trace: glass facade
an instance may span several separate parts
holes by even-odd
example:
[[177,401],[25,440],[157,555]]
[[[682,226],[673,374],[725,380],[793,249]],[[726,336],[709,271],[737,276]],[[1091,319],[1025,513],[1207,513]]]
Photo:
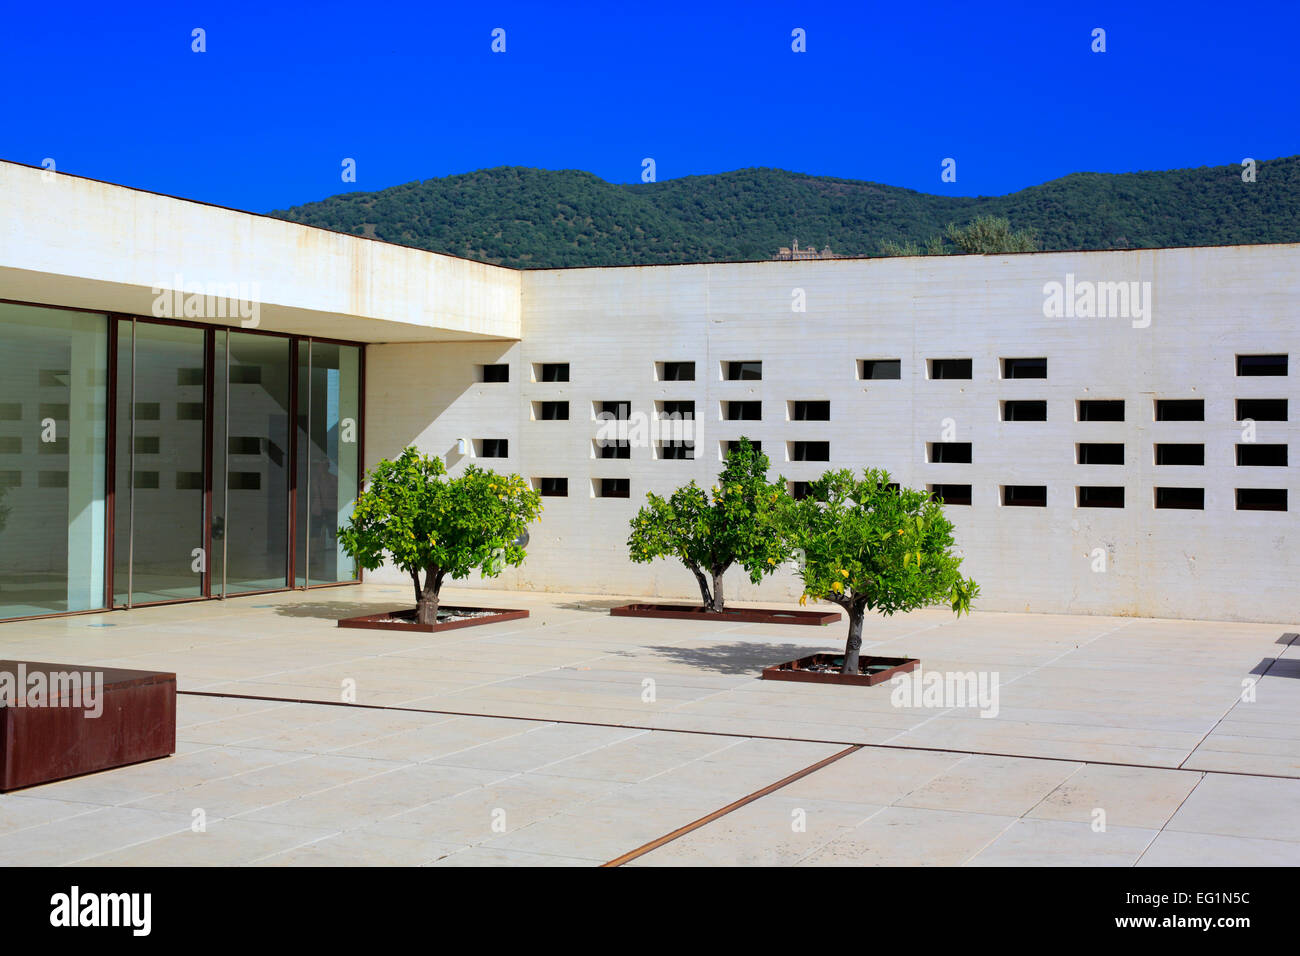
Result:
[[347,523],[355,503],[360,474],[359,436],[361,351],[359,347],[314,341],[298,342],[298,384],[297,539],[295,543],[295,582],[298,586],[354,580],[357,576],[355,564],[339,547],[336,530]]
[[338,548],[336,530],[350,516],[360,477],[362,347],[297,337],[190,325],[0,302],[0,619],[187,600],[356,580],[356,567]]
[[106,470],[108,318],[104,315],[0,303],[0,618],[71,612],[102,607],[105,601]]

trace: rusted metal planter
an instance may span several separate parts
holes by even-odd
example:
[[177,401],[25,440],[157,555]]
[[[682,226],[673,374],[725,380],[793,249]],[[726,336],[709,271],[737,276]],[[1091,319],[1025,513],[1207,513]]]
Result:
[[[0,792],[11,790],[167,756],[176,750],[176,681],[174,673],[8,660],[0,662],[0,687],[6,690],[0,697]],[[9,690],[18,688],[20,674],[24,684],[42,674],[48,690],[45,705],[31,707],[29,696],[20,707]],[[89,716],[87,701],[57,677],[73,674],[92,675],[99,716]]]
[[707,611],[700,605],[635,603],[609,609],[611,616],[618,616],[686,620],[702,620],[726,622],[821,626],[840,622],[841,614],[837,611],[811,611],[756,608],[725,608],[720,612]]
[[[529,610],[454,606],[445,606],[439,609],[450,614],[474,614],[479,616],[443,622],[432,625],[420,624],[415,619],[415,609],[407,608],[376,614],[339,619],[336,626],[343,628],[356,628],[427,633],[447,631],[462,628],[521,619],[529,617]],[[389,619],[397,617],[410,619],[397,621]]]
[[[761,675],[762,679],[861,686],[871,686],[888,681],[896,675],[913,672],[919,665],[919,660],[908,658],[861,656],[859,660],[859,675],[847,675],[838,673],[838,668],[843,666],[844,655],[821,653],[765,668]],[[836,668],[833,673],[809,669],[820,665],[830,665]]]

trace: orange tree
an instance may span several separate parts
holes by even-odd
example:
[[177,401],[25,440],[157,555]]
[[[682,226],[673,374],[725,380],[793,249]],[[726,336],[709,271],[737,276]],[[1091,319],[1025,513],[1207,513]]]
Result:
[[441,458],[423,456],[413,447],[407,447],[395,461],[381,460],[367,476],[366,488],[359,495],[348,526],[339,529],[339,540],[344,550],[368,571],[379,567],[387,556],[395,566],[409,574],[414,585],[418,623],[436,624],[440,589],[445,578],[463,579],[476,569],[485,577],[496,577],[506,566],[518,566],[524,559],[525,531],[542,509],[539,495],[518,475],[503,476],[471,465],[458,477],[449,477]]
[[808,496],[785,507],[782,522],[794,552],[804,588],[801,605],[810,597],[835,602],[849,614],[849,625],[842,674],[857,674],[865,613],[870,609],[886,616],[946,602],[956,614],[968,613],[979,590],[977,583],[960,575],[961,558],[954,555],[953,525],[944,514],[941,503],[927,492],[891,486],[889,472],[868,468],[859,479],[850,470],[829,471],[810,485]]
[[743,437],[729,454],[711,495],[691,482],[665,498],[649,492],[646,504],[631,521],[631,533],[627,543],[632,561],[643,564],[662,557],[677,558],[690,570],[696,579],[706,611],[724,610],[723,575],[733,565],[740,565],[756,585],[789,557],[789,550],[779,532],[777,517],[788,496],[783,478],[768,482],[769,459]]

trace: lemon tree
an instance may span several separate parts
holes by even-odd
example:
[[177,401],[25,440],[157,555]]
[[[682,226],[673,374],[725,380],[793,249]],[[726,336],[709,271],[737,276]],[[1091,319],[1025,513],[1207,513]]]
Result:
[[418,622],[424,624],[436,624],[440,588],[446,578],[463,579],[476,569],[485,577],[496,577],[506,566],[518,566],[525,558],[526,529],[542,511],[540,496],[518,475],[503,476],[471,465],[458,477],[449,477],[441,458],[424,456],[413,447],[407,447],[396,460],[382,460],[368,473],[364,491],[359,495],[348,526],[339,529],[339,541],[346,552],[368,571],[380,567],[386,557],[411,577],[415,591]]
[[927,492],[893,486],[888,471],[867,469],[858,477],[848,470],[830,471],[811,484],[808,496],[789,505],[784,514],[785,532],[793,546],[804,588],[801,605],[809,598],[831,601],[848,612],[849,628],[842,674],[857,674],[865,613],[870,610],[886,616],[946,602],[956,614],[968,613],[979,592],[977,583],[959,573],[962,559],[954,553],[953,525],[944,514],[942,504]]
[[731,452],[710,493],[693,482],[679,488],[666,498],[649,492],[646,503],[632,520],[628,544],[631,561],[644,564],[659,558],[679,559],[695,576],[706,611],[724,610],[723,576],[734,564],[744,568],[753,584],[775,571],[789,556],[789,550],[780,533],[779,514],[788,501],[784,477],[769,483],[767,474],[771,461],[743,437]]

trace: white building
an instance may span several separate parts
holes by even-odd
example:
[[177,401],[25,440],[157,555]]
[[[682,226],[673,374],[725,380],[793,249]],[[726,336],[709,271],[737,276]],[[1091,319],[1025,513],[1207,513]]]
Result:
[[[470,461],[526,476],[549,495],[524,565],[492,583],[530,589],[696,597],[694,579],[680,564],[633,565],[626,557],[628,522],[649,490],[664,493],[692,479],[710,485],[729,441],[750,436],[792,484],[834,468],[886,467],[903,483],[943,493],[985,609],[1280,621],[1295,620],[1295,471],[1286,452],[1295,439],[1289,355],[1300,353],[1300,245],[880,259],[845,259],[525,271],[496,267],[11,164],[0,164],[0,392],[0,509],[0,618],[348,581],[328,528],[348,510],[359,470],[412,444],[458,468]],[[238,291],[236,307],[157,322],[160,283]],[[728,598],[792,599],[800,587],[786,569],[756,589],[733,571]],[[675,413],[693,415],[693,455],[655,440],[649,422]],[[627,457],[603,457],[599,413],[619,409],[630,418]],[[168,422],[174,396],[177,424],[191,422],[176,459],[146,442],[147,421]],[[146,409],[129,401],[132,332],[138,381],[176,381],[177,393]],[[145,532],[142,514],[174,514],[179,501],[186,519],[174,547]],[[64,454],[39,445],[41,423],[66,404]],[[266,535],[251,535],[246,517],[266,514]],[[58,331],[50,316],[76,317],[72,331]]]

